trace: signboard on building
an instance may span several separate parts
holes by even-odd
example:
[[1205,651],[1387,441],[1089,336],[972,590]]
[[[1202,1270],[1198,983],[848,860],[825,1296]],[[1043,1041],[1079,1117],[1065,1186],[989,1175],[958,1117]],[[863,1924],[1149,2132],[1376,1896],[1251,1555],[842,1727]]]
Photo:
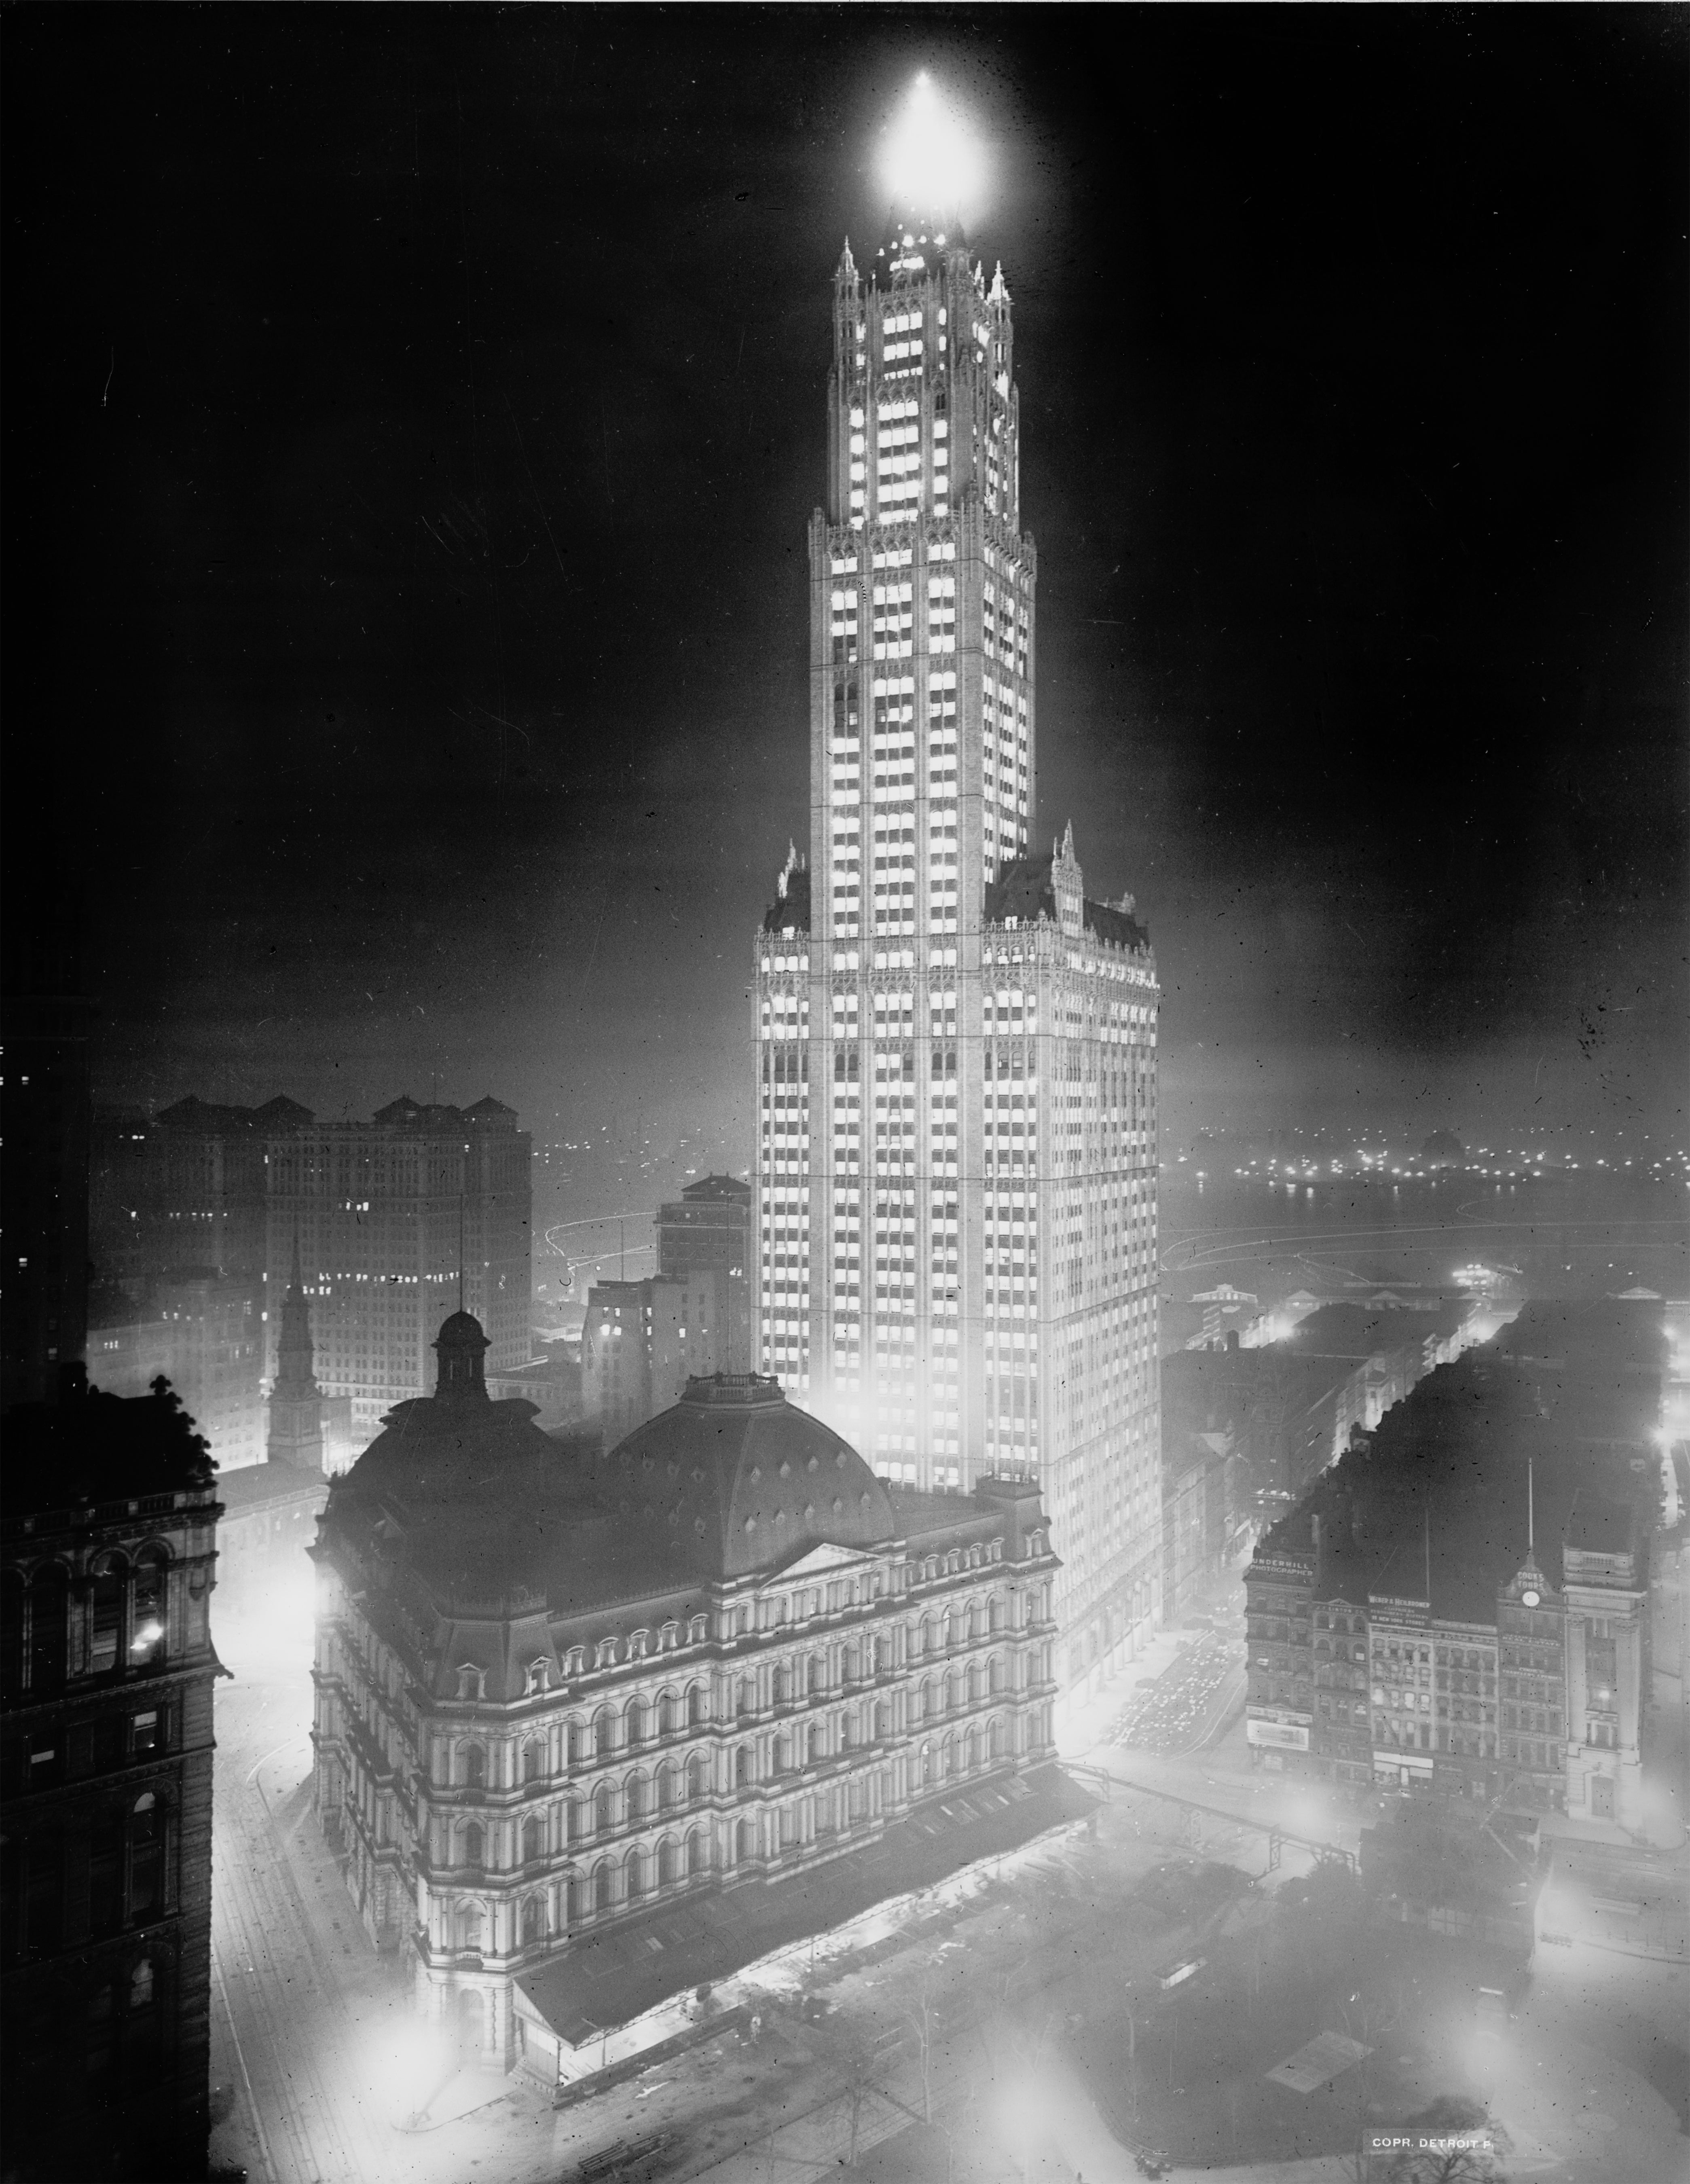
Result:
[[1251,1719],[1246,1724],[1247,1741],[1253,1745],[1307,1752],[1310,1747],[1310,1730],[1309,1727],[1287,1722],[1277,1722]]

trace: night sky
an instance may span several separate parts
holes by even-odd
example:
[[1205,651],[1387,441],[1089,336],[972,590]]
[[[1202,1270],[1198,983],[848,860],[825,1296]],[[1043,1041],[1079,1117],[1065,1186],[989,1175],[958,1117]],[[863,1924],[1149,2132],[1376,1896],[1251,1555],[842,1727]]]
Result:
[[509,1100],[543,1137],[634,1115],[742,1128],[751,935],[807,804],[805,520],[822,493],[831,276],[845,234],[869,256],[885,223],[875,140],[922,65],[976,117],[993,178],[970,235],[1015,298],[1026,524],[1039,542],[1040,837],[1072,818],[1092,892],[1135,892],[1162,964],[1168,1117],[1675,1128],[1685,1081],[1686,15],[1682,9],[825,12],[58,8],[4,16],[6,716],[12,916],[46,916],[82,888],[104,1097],[297,1095],[330,1114],[411,1093]]

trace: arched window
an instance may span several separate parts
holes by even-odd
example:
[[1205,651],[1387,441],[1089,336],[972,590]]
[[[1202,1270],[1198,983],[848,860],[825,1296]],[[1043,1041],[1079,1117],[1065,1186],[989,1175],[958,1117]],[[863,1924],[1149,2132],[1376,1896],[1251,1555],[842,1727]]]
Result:
[[465,1786],[479,1789],[485,1787],[486,1757],[485,1749],[478,1744],[470,1744],[463,1747],[461,1753],[462,1780]]
[[168,1588],[168,1566],[162,1549],[148,1548],[136,1568],[133,1582],[128,1657],[131,1666],[163,1662],[166,1649]]
[[131,1920],[147,1917],[162,1907],[164,1867],[164,1814],[154,1794],[148,1791],[137,1798],[131,1810],[130,1833],[128,1914]]
[[696,1683],[689,1686],[687,1692],[687,1719],[689,1725],[695,1726],[703,1724],[708,1718],[704,1686]]
[[524,1902],[521,1917],[521,1937],[524,1947],[535,1947],[545,1936],[545,1915],[543,1900],[538,1897],[531,1896]]
[[588,1882],[585,1875],[575,1875],[570,1876],[567,1885],[565,1913],[567,1922],[570,1927],[579,1926],[586,1919],[590,1908],[591,1892]]
[[531,1814],[525,1818],[522,1825],[522,1857],[525,1864],[539,1861],[545,1854],[543,1823],[538,1815]]
[[480,1905],[470,1903],[459,1905],[455,1917],[456,1944],[459,1950],[478,1953],[481,1947],[483,1930],[483,1915]]
[[566,1806],[566,1839],[571,1842],[578,1841],[586,1831],[586,1816],[589,1808],[580,1800],[571,1799]]
[[613,1867],[607,1859],[600,1863],[595,1869],[593,1878],[594,1908],[598,1911],[607,1911],[611,1908],[614,1891]]
[[479,1702],[484,1696],[484,1675],[481,1669],[471,1663],[463,1663],[457,1669],[459,1685],[458,1697],[461,1701]]
[[924,1787],[931,1785],[936,1779],[936,1762],[932,1747],[929,1742],[924,1741],[920,1747],[920,1780]]
[[1004,1663],[1001,1656],[992,1656],[989,1664],[989,1690],[993,1693],[1002,1691],[1004,1683]]
[[131,1969],[129,1985],[129,2008],[131,2012],[146,2008],[153,2003],[154,1993],[154,1973],[153,1963],[149,1957],[142,1957]]
[[695,1878],[704,1873],[708,1868],[707,1841],[701,1830],[694,1830],[687,1836],[686,1847],[686,1868],[687,1877]]
[[635,1697],[630,1701],[625,1710],[626,1739],[629,1745],[637,1745],[644,1741],[647,1733],[647,1708],[643,1699]]
[[988,1730],[988,1748],[990,1756],[994,1758],[1003,1756],[1004,1747],[1003,1724],[1000,1719],[995,1718],[990,1723]]
[[[462,2042],[478,2050],[485,2045],[486,2034],[486,2009],[485,1998],[479,1991],[470,1990],[460,1993],[459,2006],[459,2032]],[[478,1950],[480,1945],[479,1914],[477,1914],[477,1928],[475,1940],[461,1946]]]
[[536,1739],[529,1741],[523,1748],[523,1779],[525,1783],[532,1783],[542,1779],[545,1771],[545,1747],[542,1741]]
[[689,1758],[687,1770],[687,1789],[689,1800],[697,1800],[707,1794],[708,1779],[706,1763],[702,1755],[695,1753]]
[[614,1748],[614,1718],[608,1708],[598,1713],[594,1722],[594,1745],[597,1756],[602,1758],[611,1755]]
[[755,1833],[753,1823],[748,1819],[741,1819],[736,1825],[736,1854],[737,1861],[743,1862],[753,1858],[755,1853]]
[[628,1852],[625,1864],[625,1900],[631,1901],[643,1894],[645,1887],[645,1864],[643,1853],[637,1847]]
[[673,1885],[681,1876],[679,1847],[674,1838],[666,1836],[663,1840],[659,1849],[659,1880],[661,1886]]
[[480,1823],[470,1822],[462,1830],[463,1863],[467,1866],[479,1869],[483,1864],[484,1851],[484,1831]]
[[594,1823],[596,1831],[602,1834],[610,1831],[614,1819],[614,1792],[609,1782],[601,1782],[596,1791],[594,1801]]
[[61,1565],[49,1563],[36,1570],[31,1583],[30,1682],[32,1691],[40,1692],[61,1685],[65,1676],[68,1634],[68,1592],[65,1572]]
[[735,1749],[735,1772],[736,1787],[748,1786],[753,1779],[752,1764],[752,1748],[748,1745],[741,1745]]
[[676,1771],[672,1765],[665,1764],[658,1774],[658,1802],[659,1809],[669,1809],[675,1801]]
[[643,1817],[648,1808],[648,1780],[642,1774],[630,1775],[625,1786],[625,1810],[627,1817],[631,1819]]
[[108,1560],[96,1574],[92,1604],[90,1641],[90,1672],[97,1674],[108,1673],[118,1665],[121,1646],[127,1572],[120,1557]]
[[967,1732],[963,1747],[964,1767],[966,1773],[971,1774],[976,1770],[979,1763],[979,1754],[976,1734],[971,1727]]
[[[671,1690],[664,1690],[659,1699],[659,1719],[661,1733],[666,1736],[675,1733],[681,1727],[681,1709],[678,1695]],[[675,1626],[665,1626],[666,1630]]]

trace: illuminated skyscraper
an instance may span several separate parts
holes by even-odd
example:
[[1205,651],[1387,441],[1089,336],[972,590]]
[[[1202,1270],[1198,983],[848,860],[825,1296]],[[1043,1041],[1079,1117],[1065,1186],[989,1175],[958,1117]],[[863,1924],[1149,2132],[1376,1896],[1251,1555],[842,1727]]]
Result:
[[1037,1476],[1065,1566],[1058,1587],[1063,1680],[1070,1684],[1147,1630],[1159,1610],[1155,964],[1131,903],[1087,900],[1070,833],[1036,855],[1035,551],[1020,526],[1019,424],[1010,298],[1000,268],[988,284],[955,225],[898,216],[866,276],[846,247],[834,280],[826,506],[811,519],[811,820],[808,861],[792,853],[759,939],[757,977],[759,1362],[906,1488],[969,1488],[984,1473]]

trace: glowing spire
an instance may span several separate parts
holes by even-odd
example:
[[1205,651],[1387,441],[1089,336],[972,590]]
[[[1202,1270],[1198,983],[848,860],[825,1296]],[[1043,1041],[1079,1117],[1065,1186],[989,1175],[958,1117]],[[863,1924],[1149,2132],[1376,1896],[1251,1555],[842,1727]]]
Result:
[[961,216],[979,198],[986,176],[981,148],[954,109],[941,98],[925,71],[918,75],[899,114],[887,132],[881,172],[896,203],[913,215],[942,221]]

